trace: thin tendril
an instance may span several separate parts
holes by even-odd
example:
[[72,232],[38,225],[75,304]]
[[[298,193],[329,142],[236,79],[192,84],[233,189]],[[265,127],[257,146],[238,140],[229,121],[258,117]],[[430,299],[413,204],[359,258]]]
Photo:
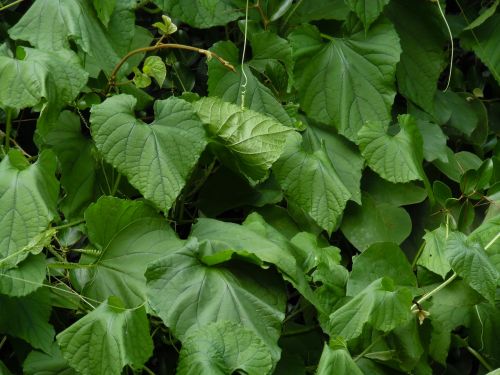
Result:
[[450,85],[453,66],[454,54],[454,45],[453,36],[449,25],[447,21],[444,13],[439,0],[434,0],[437,4],[440,14],[446,26],[450,39],[451,47],[449,72],[446,86],[443,92],[447,91]]
[[246,87],[247,89],[248,78],[245,72],[244,66],[244,62],[246,51],[247,40],[248,20],[249,4],[249,0],[246,0],[245,20],[244,35],[243,52],[242,56],[241,67],[242,75],[244,79],[244,81],[241,85],[241,108],[244,109],[245,105]]

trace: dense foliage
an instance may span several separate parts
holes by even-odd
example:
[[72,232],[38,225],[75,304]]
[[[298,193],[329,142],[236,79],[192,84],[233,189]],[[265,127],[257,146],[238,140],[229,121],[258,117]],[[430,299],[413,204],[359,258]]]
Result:
[[278,374],[499,374],[500,361],[499,273],[500,269],[500,22],[499,1],[475,0],[273,0],[37,0],[0,1],[0,252],[0,374]]

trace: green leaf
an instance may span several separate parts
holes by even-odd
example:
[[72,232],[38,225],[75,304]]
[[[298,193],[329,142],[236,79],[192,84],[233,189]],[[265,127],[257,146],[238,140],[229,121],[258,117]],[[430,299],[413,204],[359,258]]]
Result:
[[339,225],[342,214],[347,202],[351,195],[349,191],[338,176],[326,151],[324,142],[319,141],[314,133],[307,131],[302,138],[299,134],[290,137],[283,155],[275,164],[273,170],[279,183],[283,188],[288,202],[298,207],[309,216],[322,228],[330,233]]
[[225,320],[241,324],[256,333],[266,344],[275,362],[279,357],[279,348],[276,343],[280,335],[286,300],[282,284],[274,272],[259,270],[255,266],[239,262],[231,263],[230,268],[220,264],[212,267],[207,266],[199,259],[203,257],[204,247],[211,246],[206,242],[199,243],[193,238],[183,249],[150,264],[146,272],[149,300],[152,307],[175,336],[184,341],[193,331],[210,323]]
[[[354,141],[358,138],[358,131],[366,121],[390,121],[390,111],[395,94],[394,85],[394,75],[401,50],[398,37],[392,25],[387,20],[379,20],[366,33],[360,26],[350,23],[345,38],[335,39],[326,44],[322,44],[321,50],[311,48],[309,53],[305,51],[300,57],[307,62],[297,65],[294,73],[296,77],[296,86],[299,91],[300,104],[309,117],[321,122],[335,125],[341,134]],[[315,42],[320,42],[320,35],[317,30],[314,38]],[[299,37],[304,31],[301,29],[293,34],[295,38]]]
[[500,215],[496,215],[486,220],[477,228],[469,235],[469,240],[480,244],[484,248],[491,260],[495,265],[498,272],[500,272],[500,245],[499,232],[498,228],[500,227]]
[[93,106],[90,117],[92,134],[97,147],[107,161],[127,177],[132,185],[140,191],[144,197],[152,201],[160,209],[167,212],[184,186],[187,178],[196,164],[201,153],[206,146],[205,133],[201,123],[192,109],[190,104],[180,99],[172,97],[166,100],[155,101],[155,120],[149,125],[135,117],[134,110],[136,99],[128,95],[116,95],[105,100],[102,104]]
[[289,14],[290,22],[294,24],[301,24],[316,20],[330,19],[337,20],[345,20],[349,12],[349,9],[344,0],[317,0],[313,2],[301,2],[293,14]]
[[424,237],[425,245],[421,255],[416,263],[439,275],[444,279],[445,277],[451,269],[450,263],[447,259],[445,252],[446,246],[446,229],[442,226],[432,231],[426,233]]
[[346,0],[347,4],[351,10],[351,11],[355,12],[363,24],[366,32],[372,23],[379,17],[382,12],[384,7],[388,4],[390,0]]
[[472,288],[478,292],[485,298],[492,303],[494,302],[499,273],[493,265],[481,245],[474,242],[468,241],[466,236],[462,233],[457,232],[453,232],[449,234],[446,244],[445,254],[453,270],[469,284]]
[[247,217],[243,225],[228,223],[212,219],[200,218],[193,227],[191,235],[200,240],[208,241],[211,245],[206,247],[204,253],[205,257],[216,255],[228,251],[230,256],[236,254],[244,258],[251,256],[257,257],[257,261],[275,265],[282,274],[286,280],[290,281],[295,288],[300,291],[302,295],[314,304],[315,300],[304,274],[300,267],[300,261],[294,257],[294,250],[290,248],[288,243],[277,233],[273,229],[259,214],[253,213]]
[[467,151],[461,151],[457,153],[453,153],[451,149],[447,147],[446,150],[447,163],[439,159],[435,160],[433,164],[450,179],[456,182],[460,182],[461,176],[466,172],[471,169],[478,169],[483,161],[475,154]]
[[138,68],[135,67],[133,68],[134,76],[132,80],[134,84],[137,88],[145,88],[151,85],[151,80],[150,76],[140,71]]
[[500,83],[500,56],[497,51],[497,47],[499,43],[498,36],[500,33],[500,14],[495,14],[489,18],[479,26],[470,31],[466,31],[460,35],[460,43],[466,48],[472,49],[475,53],[490,70],[497,82]]
[[177,370],[177,374],[182,375],[198,374],[215,375],[231,374],[237,372],[242,372],[249,375],[261,375],[270,374],[273,364],[271,356],[264,342],[252,331],[232,322],[226,321],[217,321],[194,331],[184,340],[180,354]]
[[437,85],[440,74],[446,65],[443,47],[448,37],[444,34],[443,21],[435,4],[431,2],[417,2],[410,0],[402,0],[398,1],[392,1],[386,9],[389,17],[393,23],[400,38],[402,50],[401,59],[397,67],[396,75],[400,92],[407,98],[418,105],[429,113],[434,113],[434,97],[437,91]]
[[43,139],[43,143],[54,151],[59,161],[61,170],[61,184],[66,194],[60,203],[60,209],[64,214],[65,218],[69,220],[73,218],[82,217],[84,209],[99,195],[97,177],[98,165],[95,156],[95,147],[92,141],[87,138],[82,134],[80,122],[80,118],[76,114],[69,111],[62,111],[56,123],[49,126],[47,133],[43,135],[39,133]]
[[328,375],[332,374],[345,375],[363,375],[363,373],[354,361],[345,346],[340,344],[328,345],[325,343],[316,372],[317,375]]
[[49,151],[42,152],[35,164],[29,165],[19,150],[11,150],[7,156],[0,163],[0,263],[14,265],[26,258],[33,249],[28,246],[34,238],[45,230],[56,215],[56,206],[59,189],[59,184],[55,177],[56,163],[54,154]]
[[163,23],[161,22],[157,22],[152,25],[154,27],[158,28],[160,34],[167,36],[172,34],[176,32],[178,28],[177,27],[172,21],[171,18],[165,15],[162,15],[162,19]]
[[157,81],[159,87],[162,87],[164,81],[166,76],[166,67],[161,57],[157,56],[150,56],[145,59],[143,67],[143,72],[147,75],[153,78]]
[[87,81],[88,74],[82,69],[78,58],[74,52],[66,50],[62,51],[45,51],[24,47],[25,55],[24,59],[20,60],[0,55],[0,74],[3,78],[0,82],[0,107],[5,108],[10,107],[18,109],[34,106],[44,99],[53,107],[57,109],[73,101]]
[[411,266],[406,256],[398,246],[392,243],[377,243],[372,245],[361,254],[353,258],[352,270],[347,285],[347,296],[354,296],[360,293],[374,281],[382,277],[388,277],[392,279],[397,286],[404,286],[410,288],[416,288],[417,282]]
[[239,18],[243,14],[240,9],[235,6],[231,0],[209,0],[201,1],[181,0],[154,0],[154,3],[166,13],[170,15],[174,18],[178,18],[191,26],[198,28],[207,28],[215,26],[224,25]]
[[395,135],[388,134],[388,124],[381,122],[367,122],[358,133],[360,150],[371,169],[377,173],[383,178],[394,183],[403,182],[408,182],[414,180],[422,180],[423,168],[422,170],[423,149],[421,136],[416,125],[415,119],[408,115],[400,115],[398,118],[399,132]]
[[[236,72],[230,71],[218,61],[214,59],[207,62],[208,68],[208,89],[210,96],[217,96],[225,101],[235,103],[241,106],[242,94],[242,83],[244,79],[241,70],[242,69],[239,60],[239,52],[236,46],[231,42],[227,41],[223,41],[214,44],[210,50],[224,58],[235,66]],[[252,110],[266,114],[273,117],[284,125],[289,126],[293,126],[293,121],[270,89],[260,82],[251,69],[252,65],[244,64],[243,68],[247,77],[247,83],[245,91],[245,106]],[[277,53],[277,57],[287,52],[282,52],[280,48],[271,52]],[[259,60],[253,62],[260,67]],[[260,60],[260,63],[265,64],[264,60]],[[261,52],[262,53],[269,53],[270,51]]]
[[419,131],[422,137],[423,143],[423,155],[426,161],[433,161],[437,159],[443,162],[447,162],[447,157],[446,144],[447,138],[441,129],[438,125],[431,122],[426,121],[417,119],[416,123]]
[[92,3],[96,12],[98,17],[105,26],[107,27],[110,20],[110,18],[115,8],[117,0],[93,0]]
[[[89,1],[83,0],[69,0],[61,2],[55,2],[51,0],[37,0],[16,24],[9,31],[10,38],[17,40],[26,40],[36,47],[46,51],[57,51],[70,48],[69,40],[73,40],[82,50],[93,58],[96,64],[107,73],[111,71],[125,53],[124,46],[129,47],[135,32],[134,17],[131,9],[125,10],[126,14],[121,14],[120,36],[115,40],[113,33],[107,33],[113,26],[111,21],[107,31],[99,20]],[[117,8],[122,1],[116,3]]]
[[87,222],[89,240],[100,250],[100,257],[82,256],[79,264],[83,267],[79,272],[79,277],[86,282],[82,292],[87,296],[102,301],[111,296],[118,296],[127,307],[134,307],[143,303],[146,299],[146,280],[144,276],[148,263],[157,259],[182,246],[182,242],[178,240],[166,221],[157,215],[152,208],[147,206],[142,202],[130,201],[109,197],[103,197],[85,211],[85,218]]
[[251,110],[243,109],[239,106],[223,101],[217,98],[203,98],[192,105],[200,118],[207,126],[209,134],[215,137],[217,141],[221,143],[230,155],[240,172],[252,180],[259,181],[266,177],[271,166],[280,156],[284,149],[287,137],[293,130],[284,126],[272,118]]
[[4,294],[13,297],[21,297],[30,294],[42,286],[46,275],[46,267],[45,256],[41,254],[30,255],[15,267],[5,269],[0,267],[0,294]]
[[153,343],[149,333],[149,326],[144,306],[132,309],[123,309],[118,298],[111,298],[57,335],[57,341],[65,358],[73,368],[82,374],[103,374],[120,375],[124,366],[129,365],[135,369],[140,369],[153,353]]
[[411,292],[407,288],[396,289],[391,278],[381,278],[374,281],[366,288],[344,305],[330,315],[330,318],[328,330],[331,334],[340,336],[347,340],[350,340],[360,336],[363,328],[369,322],[374,328],[384,332],[390,331],[408,321],[412,317],[410,310],[412,298]]
[[310,124],[309,128],[316,136],[320,140],[324,143],[326,151],[338,176],[347,189],[352,194],[350,199],[361,205],[361,196],[360,183],[364,166],[364,160],[356,146],[341,136],[334,133],[333,129],[328,129],[324,127],[315,126],[315,124]]
[[37,351],[31,351],[23,363],[23,373],[27,375],[77,375],[77,372],[69,366],[67,362],[62,355],[59,347],[55,341],[51,347],[49,352],[45,353]]
[[488,8],[481,13],[478,17],[467,26],[464,30],[470,30],[475,28],[481,25],[489,18],[495,14],[496,10],[496,9],[500,3],[500,1],[496,0],[495,0],[493,4]]
[[34,348],[49,352],[52,344],[55,333],[53,326],[48,323],[51,313],[50,294],[47,289],[42,288],[26,296],[18,298],[0,295],[0,325],[0,332],[6,334],[25,340]]
[[349,205],[346,210],[341,227],[343,233],[347,238],[358,250],[363,251],[373,244],[379,242],[392,242],[399,245],[410,235],[412,227],[412,222],[407,212],[399,206],[418,203],[425,199],[426,195],[424,190],[410,183],[404,184],[392,184],[373,175],[366,180],[367,191],[362,193],[362,205]]

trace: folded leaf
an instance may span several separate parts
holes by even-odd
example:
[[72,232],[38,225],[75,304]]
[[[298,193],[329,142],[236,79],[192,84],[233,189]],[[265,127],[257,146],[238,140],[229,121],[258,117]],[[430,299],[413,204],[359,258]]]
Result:
[[316,373],[318,375],[328,375],[332,374],[345,375],[363,375],[363,373],[353,360],[345,346],[337,344],[331,345],[325,344],[321,356]]

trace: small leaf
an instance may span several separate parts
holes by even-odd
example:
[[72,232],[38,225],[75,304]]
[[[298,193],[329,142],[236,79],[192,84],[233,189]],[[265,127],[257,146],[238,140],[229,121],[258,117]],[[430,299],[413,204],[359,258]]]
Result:
[[201,374],[212,375],[242,372],[249,375],[263,375],[270,374],[273,364],[269,351],[263,341],[252,331],[232,322],[226,321],[219,321],[207,325],[191,333],[183,342],[176,374],[182,375]]
[[161,89],[166,76],[166,67],[161,57],[157,56],[150,56],[145,59],[143,67],[143,73],[155,79]]
[[446,256],[446,229],[442,226],[432,231],[426,233],[424,237],[425,245],[423,250],[417,262],[417,264],[422,266],[439,275],[444,279],[445,277],[451,269],[449,262]]
[[163,23],[161,22],[157,22],[152,25],[152,26],[157,28],[159,30],[160,34],[167,36],[172,34],[176,32],[177,30],[177,26],[172,22],[171,18],[165,15],[162,15],[162,19]]
[[489,18],[495,14],[496,10],[496,9],[500,3],[500,1],[499,0],[495,0],[493,4],[488,8],[483,11],[479,16],[466,27],[465,26],[464,30],[470,30],[476,28],[481,25]]
[[121,374],[124,366],[129,365],[135,369],[140,369],[153,353],[153,343],[149,333],[149,326],[144,306],[133,309],[125,309],[121,307],[117,298],[112,298],[95,309],[57,335],[57,341],[66,360],[80,373],[86,375],[102,374],[117,375]]
[[151,79],[150,76],[140,71],[138,68],[134,67],[133,70],[134,74],[133,81],[136,87],[139,88],[144,88],[148,87],[151,83]]
[[460,276],[474,289],[478,292],[485,298],[492,303],[494,302],[497,283],[499,276],[498,272],[491,262],[481,245],[477,243],[469,241],[463,233],[455,232],[450,233],[446,243],[446,250],[445,254],[453,270]]
[[116,95],[106,100],[101,104],[92,107],[90,120],[92,133],[97,147],[107,161],[128,177],[130,183],[142,193],[144,197],[152,201],[160,209],[167,212],[181,191],[206,144],[205,133],[203,126],[194,112],[190,104],[180,99],[173,97],[166,100],[159,100],[155,102],[155,120],[149,125],[135,117],[134,110],[136,99],[129,95]]

